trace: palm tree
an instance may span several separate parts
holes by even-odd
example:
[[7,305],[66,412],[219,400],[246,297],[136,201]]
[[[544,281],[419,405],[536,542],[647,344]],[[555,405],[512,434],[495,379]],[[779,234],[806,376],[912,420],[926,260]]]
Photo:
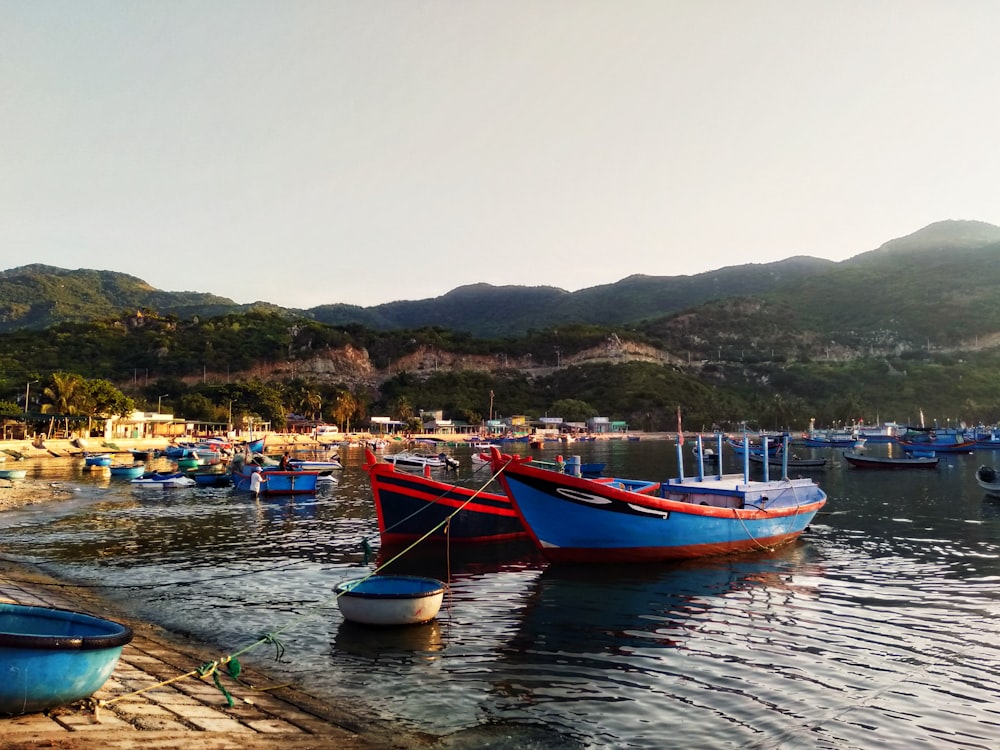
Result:
[[355,397],[348,390],[340,390],[336,396],[333,411],[336,423],[340,424],[345,432],[350,432],[350,420],[358,406]]
[[41,407],[42,413],[70,415],[74,415],[84,411],[88,400],[84,379],[79,374],[58,372],[51,375],[51,379],[42,392],[42,397],[45,402]]

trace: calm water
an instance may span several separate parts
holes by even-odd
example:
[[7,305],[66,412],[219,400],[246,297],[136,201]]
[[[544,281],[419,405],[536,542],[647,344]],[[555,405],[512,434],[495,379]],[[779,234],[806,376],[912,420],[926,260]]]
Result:
[[[223,489],[142,491],[67,459],[36,462],[18,492],[53,493],[62,500],[0,515],[0,554],[42,562],[56,576],[96,586],[135,615],[219,646],[221,654],[239,650],[267,632],[277,632],[286,650],[276,665],[271,647],[257,649],[242,659],[284,674],[314,693],[361,704],[419,730],[448,736],[453,747],[804,748],[997,748],[1000,742],[1000,502],[985,497],[974,482],[975,467],[1000,461],[1000,452],[947,457],[936,471],[874,472],[849,468],[830,451],[834,464],[815,475],[829,494],[828,506],[800,542],[772,553],[658,566],[548,567],[524,547],[466,553],[417,550],[390,566],[392,572],[432,575],[450,581],[452,589],[436,622],[408,629],[376,631],[344,623],[331,593],[337,581],[367,573],[363,540],[378,548],[375,516],[361,454],[348,453],[340,484],[307,498],[255,499]],[[573,445],[584,462],[607,462],[609,474],[662,479],[676,473],[676,452],[670,442],[642,441]],[[452,449],[464,460],[463,483],[481,484],[488,471],[473,472],[466,449]]]

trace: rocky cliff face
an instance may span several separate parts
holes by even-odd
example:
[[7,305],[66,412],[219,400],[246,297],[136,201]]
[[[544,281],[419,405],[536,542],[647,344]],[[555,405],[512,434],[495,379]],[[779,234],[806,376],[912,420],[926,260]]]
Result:
[[[366,350],[349,345],[338,349],[327,349],[308,358],[258,364],[251,372],[230,373],[230,377],[240,379],[260,378],[265,381],[279,381],[296,378],[326,383],[344,384],[353,387],[357,386],[378,387],[382,382],[403,371],[419,376],[427,376],[440,371],[475,371],[497,373],[514,370],[530,376],[541,376],[549,374],[557,369],[552,362],[542,363],[536,361],[529,355],[516,358],[505,355],[477,355],[444,351],[431,347],[421,347],[406,356],[393,360],[386,368],[376,368]],[[682,363],[680,359],[668,353],[646,345],[621,340],[612,335],[602,345],[570,355],[560,356],[559,367],[609,362],[620,363],[637,361],[677,365]]]

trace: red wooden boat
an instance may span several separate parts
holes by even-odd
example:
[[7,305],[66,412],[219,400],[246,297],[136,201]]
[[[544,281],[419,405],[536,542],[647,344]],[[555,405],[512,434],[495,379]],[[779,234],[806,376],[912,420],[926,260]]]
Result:
[[383,544],[389,545],[412,542],[426,537],[427,541],[461,543],[491,543],[528,538],[528,534],[506,494],[486,492],[432,479],[423,475],[398,470],[391,464],[380,462],[371,450],[367,449],[365,468],[369,475],[376,507],[380,537]]

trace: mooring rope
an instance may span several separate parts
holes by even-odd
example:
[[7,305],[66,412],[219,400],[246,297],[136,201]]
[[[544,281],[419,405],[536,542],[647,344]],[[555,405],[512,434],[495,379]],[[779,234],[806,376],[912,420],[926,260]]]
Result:
[[[279,660],[284,652],[284,646],[277,636],[304,620],[314,616],[318,610],[336,601],[346,592],[341,591],[315,605],[297,617],[293,618],[282,627],[265,634],[255,641],[235,652],[204,664],[194,670],[150,686],[99,701],[97,707],[106,707],[121,700],[192,677],[204,678],[211,676],[215,684],[226,699],[229,707],[235,705],[232,696],[221,682],[219,675],[220,667],[225,668],[227,675],[238,682],[242,667],[238,658],[262,645],[269,644],[276,646],[275,660]],[[403,550],[359,580],[358,583],[368,580],[396,561],[442,527],[449,526],[451,519],[477,497],[489,483],[495,480],[512,458],[493,474],[485,485],[474,493],[443,520]]]

